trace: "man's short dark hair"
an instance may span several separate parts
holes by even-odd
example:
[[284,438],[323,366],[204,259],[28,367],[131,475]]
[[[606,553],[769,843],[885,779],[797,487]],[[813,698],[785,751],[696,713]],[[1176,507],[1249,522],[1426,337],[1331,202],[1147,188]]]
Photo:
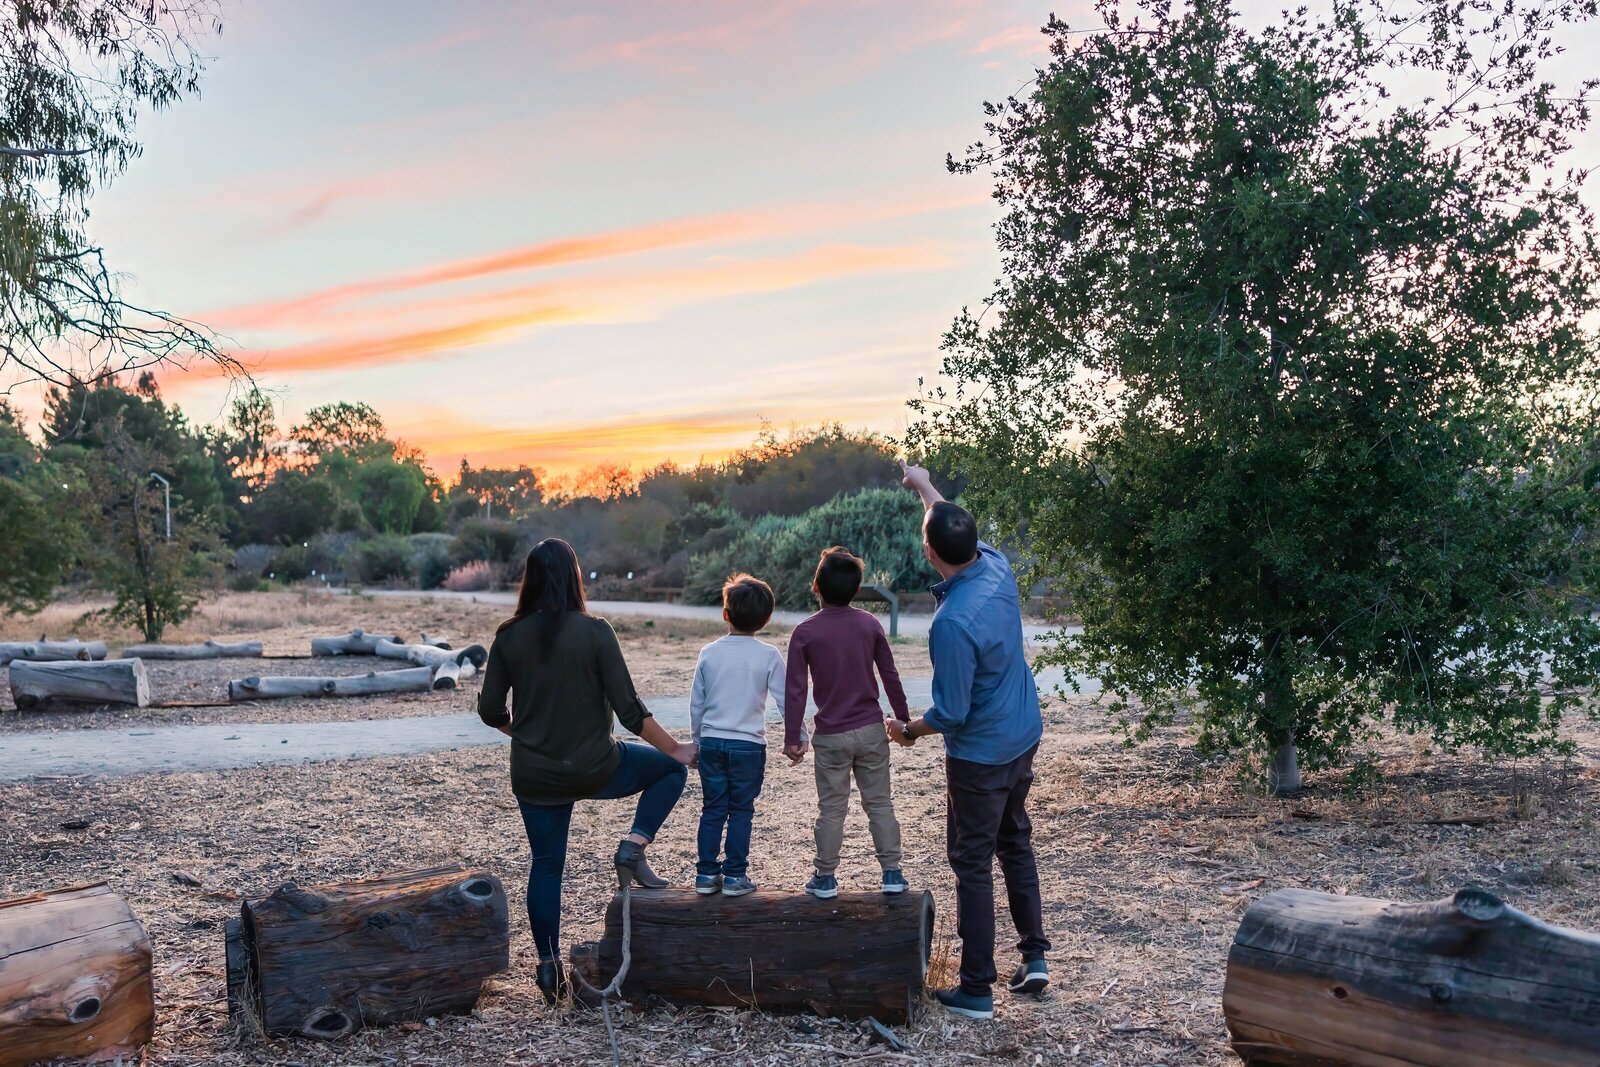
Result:
[[729,624],[737,631],[748,633],[758,632],[769,622],[775,608],[775,598],[772,590],[767,583],[748,574],[741,573],[730,576],[722,588],[723,603],[727,612]]
[[930,509],[925,520],[924,533],[928,544],[943,563],[959,567],[972,561],[977,554],[978,534],[975,519],[966,509],[947,501],[940,501]]
[[850,604],[859,590],[864,577],[865,569],[864,561],[843,547],[836,546],[823,550],[816,569],[814,580],[817,591],[823,602],[828,605],[841,606]]

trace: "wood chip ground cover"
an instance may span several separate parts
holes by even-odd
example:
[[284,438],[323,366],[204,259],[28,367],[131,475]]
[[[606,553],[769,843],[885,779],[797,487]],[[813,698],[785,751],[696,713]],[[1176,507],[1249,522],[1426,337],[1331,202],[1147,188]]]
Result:
[[[303,1064],[307,1067],[610,1063],[603,1023],[592,1012],[544,1007],[533,984],[534,958],[520,901],[527,849],[506,780],[504,749],[484,748],[410,757],[214,773],[0,785],[0,895],[105,878],[131,901],[154,941],[159,1021],[148,1063],[159,1065]],[[931,1011],[898,1032],[906,1052],[871,1044],[856,1025],[742,1012],[652,1012],[626,1015],[619,1032],[625,1064],[1056,1063],[1185,1067],[1234,1063],[1219,1004],[1227,949],[1241,913],[1258,896],[1287,885],[1416,901],[1436,899],[1465,884],[1481,884],[1543,920],[1600,930],[1600,879],[1594,845],[1600,802],[1600,731],[1587,724],[1570,732],[1580,751],[1573,761],[1493,765],[1428,755],[1410,739],[1391,739],[1368,754],[1382,778],[1314,775],[1315,789],[1293,801],[1272,801],[1244,786],[1232,767],[1201,761],[1180,729],[1129,751],[1086,699],[1052,705],[1032,803],[1052,949],[1053,990],[1040,1001],[999,996],[993,1023],[952,1022]],[[482,865],[502,877],[512,898],[512,969],[490,982],[474,1014],[363,1034],[338,1044],[267,1043],[229,1028],[223,996],[222,926],[242,895],[260,896],[287,879],[309,884],[452,862]],[[944,861],[942,750],[926,741],[896,756],[896,789],[911,884],[934,890],[941,915],[933,978],[953,977],[953,884]],[[790,767],[774,750],[756,825],[751,875],[763,886],[798,886],[809,872],[814,793],[811,766]],[[632,810],[624,803],[590,803],[577,808],[567,878],[564,943],[594,938],[613,882],[605,863]],[[656,868],[680,880],[690,875],[699,795],[695,776],[654,851]],[[852,810],[841,874],[846,885],[871,886],[875,872],[863,816]]]

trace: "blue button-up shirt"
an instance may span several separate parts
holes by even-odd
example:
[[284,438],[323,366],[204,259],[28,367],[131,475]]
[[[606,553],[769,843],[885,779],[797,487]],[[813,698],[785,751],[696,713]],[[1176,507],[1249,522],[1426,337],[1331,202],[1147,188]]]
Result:
[[948,756],[987,765],[1005,765],[1028,751],[1042,739],[1042,722],[1035,678],[1025,658],[1018,587],[1007,559],[995,549],[980,541],[977,560],[956,575],[931,587],[938,604],[930,631],[929,646],[934,669],[932,690],[934,705],[923,718],[944,737]]

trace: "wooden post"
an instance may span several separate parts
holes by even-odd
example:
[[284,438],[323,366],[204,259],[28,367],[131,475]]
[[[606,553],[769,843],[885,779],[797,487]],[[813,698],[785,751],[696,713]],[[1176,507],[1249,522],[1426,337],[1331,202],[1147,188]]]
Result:
[[1222,1005],[1236,1053],[1251,1067],[1535,1067],[1593,1067],[1600,1062],[1600,936],[1542,924],[1480,889],[1467,889],[1432,903],[1401,903],[1292,889],[1277,891],[1256,902],[1244,915],[1229,956]]
[[433,671],[425,666],[384,672],[370,672],[362,676],[336,677],[280,676],[253,676],[229,682],[229,700],[236,701],[282,698],[339,697],[430,691],[433,687]]
[[128,705],[145,708],[150,702],[150,688],[147,672],[141,660],[136,658],[119,660],[38,662],[15,660],[9,666],[11,692],[18,709],[34,708],[50,702],[95,705]]
[[[691,889],[633,890],[631,899],[632,961],[621,992],[628,1001],[755,1008],[775,1012],[806,1012],[850,1018],[874,1017],[888,1024],[908,1021],[923,992],[934,921],[934,901],[930,892],[889,895],[872,892],[845,893],[825,901],[796,890],[761,890],[745,897],[700,896]],[[572,947],[571,966],[597,989],[609,983],[621,962],[621,894],[608,907],[603,940]]]
[[501,881],[487,872],[453,866],[306,889],[288,883],[263,900],[243,903],[240,918],[227,924],[230,1009],[253,1011],[266,1035],[333,1039],[362,1028],[472,1010],[486,978],[509,967],[508,903]]
[[150,660],[195,660],[229,658],[251,658],[264,656],[264,645],[258,641],[234,643],[220,643],[209,639],[202,643],[182,645],[164,644],[148,644],[131,646],[123,650],[123,657],[134,657]]
[[32,642],[0,642],[0,666],[4,666],[15,660],[35,662],[105,660],[109,650],[104,642],[50,641],[42,639]]
[[25,1067],[62,1057],[109,1058],[118,1054],[129,1054],[152,1038],[154,1011],[150,943],[143,928],[124,900],[101,883],[0,901],[0,1067]]
[[378,642],[401,642],[399,635],[369,635],[359,628],[351,630],[349,634],[336,637],[325,637],[313,638],[311,644],[311,653],[313,657],[348,655],[373,655]]

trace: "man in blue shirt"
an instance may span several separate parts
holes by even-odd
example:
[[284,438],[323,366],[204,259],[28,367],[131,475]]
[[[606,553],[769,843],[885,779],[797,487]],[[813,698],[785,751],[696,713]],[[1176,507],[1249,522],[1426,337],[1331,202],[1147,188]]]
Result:
[[1051,946],[1043,931],[1041,896],[1026,801],[1033,778],[1032,763],[1043,730],[1035,679],[1025,657],[1018,588],[1006,557],[978,539],[975,520],[965,509],[944,500],[923,468],[902,465],[905,485],[919,493],[926,507],[923,524],[925,556],[943,580],[931,588],[938,603],[928,641],[934,669],[932,708],[908,725],[891,718],[885,726],[892,740],[907,746],[932,732],[944,735],[947,770],[947,851],[957,882],[958,931],[962,944],[959,988],[934,992],[945,1009],[964,1017],[985,1019],[993,1016],[992,986],[996,979],[993,862],[998,856],[1023,961],[1007,985],[1012,992],[1041,993],[1050,981],[1044,955]]

